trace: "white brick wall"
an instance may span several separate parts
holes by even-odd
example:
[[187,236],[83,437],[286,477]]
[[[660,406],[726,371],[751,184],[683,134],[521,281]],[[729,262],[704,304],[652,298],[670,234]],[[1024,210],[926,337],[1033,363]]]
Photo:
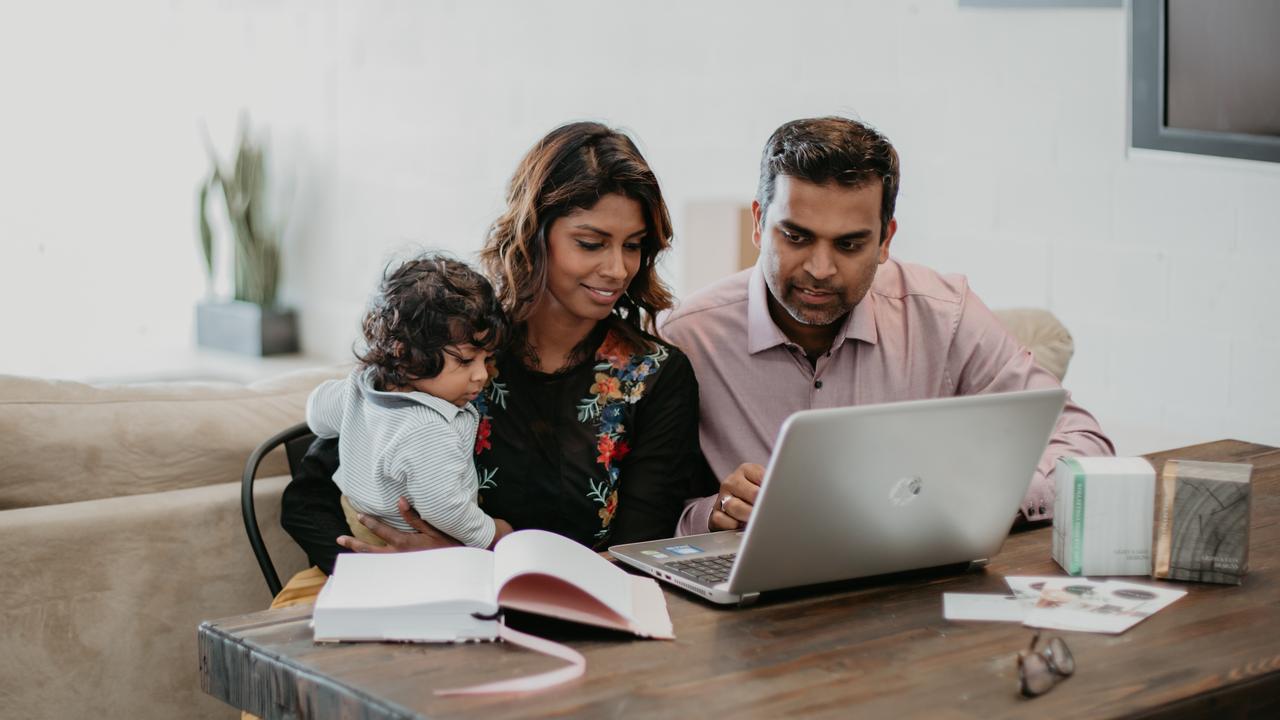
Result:
[[[596,118],[633,130],[664,185],[680,234],[668,274],[683,293],[714,280],[717,253],[734,253],[733,237],[684,236],[683,208],[692,202],[751,200],[759,150],[771,129],[793,117],[836,112],[856,114],[883,129],[902,151],[904,170],[896,251],[902,257],[968,275],[990,306],[1048,306],[1073,330],[1078,350],[1066,383],[1129,453],[1226,436],[1280,444],[1279,304],[1272,279],[1280,262],[1280,166],[1126,150],[1126,19],[1122,10],[962,9],[952,0],[829,2],[705,1],[696,3],[504,2],[117,2],[104,7],[84,0],[0,10],[0,86],[12,89],[0,134],[0,253],[0,303],[11,309],[0,318],[0,371],[51,366],[82,343],[180,346],[190,342],[189,307],[203,291],[192,239],[191,195],[205,168],[196,128],[202,118],[226,151],[241,107],[271,128],[279,162],[294,182],[285,298],[302,309],[305,347],[319,356],[347,357],[365,300],[387,258],[421,244],[473,253],[502,200],[505,183],[519,156],[542,133],[565,119]],[[48,289],[76,288],[69,300]]]

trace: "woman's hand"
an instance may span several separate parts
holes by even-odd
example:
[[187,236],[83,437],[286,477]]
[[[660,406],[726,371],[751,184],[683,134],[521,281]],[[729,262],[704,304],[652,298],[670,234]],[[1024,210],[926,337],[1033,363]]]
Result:
[[451,537],[439,531],[424,521],[412,507],[406,498],[401,497],[398,502],[398,510],[401,516],[416,532],[408,533],[399,531],[382,523],[376,519],[362,513],[358,515],[358,520],[375,535],[388,544],[384,547],[378,547],[347,535],[337,537],[337,544],[349,550],[361,553],[387,553],[455,547],[461,544]]
[[514,530],[512,526],[504,520],[500,519],[494,519],[495,527],[495,532],[493,540],[488,549],[492,550],[501,539],[507,535],[511,534]]
[[763,479],[765,469],[762,465],[751,463],[743,463],[720,483],[720,490],[708,522],[710,531],[737,529],[745,525],[750,518],[759,490],[759,486]]

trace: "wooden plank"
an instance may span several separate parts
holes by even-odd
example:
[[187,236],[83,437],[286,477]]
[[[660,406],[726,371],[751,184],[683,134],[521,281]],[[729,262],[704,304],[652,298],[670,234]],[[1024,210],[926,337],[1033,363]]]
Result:
[[499,643],[460,646],[359,643],[328,646],[311,642],[307,608],[267,611],[203,624],[200,629],[202,683],[209,694],[266,717],[353,718],[619,716],[779,715],[962,718],[1023,717],[1155,717],[1257,712],[1273,708],[1280,693],[1280,526],[1280,450],[1236,441],[1221,441],[1148,456],[1159,466],[1169,457],[1254,463],[1251,569],[1242,586],[1172,583],[1189,591],[1185,598],[1120,636],[1063,633],[1078,662],[1077,674],[1043,697],[1030,701],[1018,697],[1014,655],[1030,638],[1028,629],[1005,623],[951,623],[941,617],[942,592],[1005,592],[1004,575],[1062,575],[1050,556],[1048,527],[1012,534],[991,566],[981,572],[923,572],[771,594],[749,609],[718,609],[673,589],[666,596],[678,639],[672,642],[632,640],[629,636],[524,616],[512,617],[511,624],[572,645],[588,657],[587,677],[561,690],[525,697],[436,698],[433,690],[550,669],[558,662]]
[[[343,716],[360,720],[399,720],[416,717],[415,713],[343,685],[296,662],[283,649],[290,646],[311,643],[310,608],[300,607],[240,617],[230,621],[202,623],[198,633],[202,690],[235,706],[263,717],[324,717],[324,709],[345,708]],[[265,632],[272,640],[270,645],[254,640]]]

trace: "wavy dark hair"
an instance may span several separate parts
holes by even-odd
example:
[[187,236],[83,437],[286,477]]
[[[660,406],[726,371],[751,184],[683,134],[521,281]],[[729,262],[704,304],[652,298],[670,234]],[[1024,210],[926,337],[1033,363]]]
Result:
[[356,355],[363,367],[372,368],[373,387],[383,390],[406,387],[414,379],[435,377],[444,369],[446,353],[459,358],[448,346],[470,344],[492,351],[500,349],[509,339],[510,325],[489,281],[465,263],[440,254],[426,254],[404,262],[394,269],[388,264],[378,294],[361,323],[367,350]]
[[648,231],[641,243],[641,267],[614,308],[615,325],[638,347],[649,348],[644,332],[657,336],[655,314],[672,306],[673,295],[656,270],[657,258],[670,247],[673,232],[670,216],[655,175],[631,139],[623,133],[596,122],[577,122],[559,126],[537,142],[521,161],[509,183],[505,211],[491,226],[480,254],[481,264],[495,283],[499,299],[518,333],[547,288],[548,234],[553,221],[577,209],[591,209],[604,195],[617,194],[636,200],[641,206]]
[[836,183],[852,188],[878,181],[882,186],[881,215],[881,243],[887,233],[889,222],[893,219],[900,179],[899,155],[887,138],[866,124],[847,118],[830,116],[790,121],[775,130],[767,142],[761,157],[757,196],[763,217],[772,198],[777,175],[785,175],[816,184]]

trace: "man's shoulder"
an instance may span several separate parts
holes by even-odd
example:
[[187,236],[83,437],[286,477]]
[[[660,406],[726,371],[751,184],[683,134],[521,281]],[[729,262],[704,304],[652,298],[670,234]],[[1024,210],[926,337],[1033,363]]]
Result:
[[676,332],[695,323],[740,314],[744,315],[752,269],[748,268],[723,278],[687,296],[660,319],[660,325],[664,334]]
[[944,274],[926,266],[890,258],[877,273],[870,292],[877,296],[889,300],[906,300],[912,298],[931,300],[946,305],[961,305],[969,291],[967,278],[960,274]]

